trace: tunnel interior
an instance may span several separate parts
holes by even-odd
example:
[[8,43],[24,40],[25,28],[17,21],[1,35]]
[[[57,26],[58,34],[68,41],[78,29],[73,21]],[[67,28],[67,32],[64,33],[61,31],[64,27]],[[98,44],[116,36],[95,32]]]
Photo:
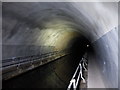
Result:
[[[10,79],[3,81],[3,87],[6,88],[6,87],[9,88],[39,88],[62,88],[66,89],[74,73],[74,72],[76,69],[79,63],[85,52],[86,51],[87,51],[86,47],[88,43],[90,46],[90,44],[86,38],[80,36],[78,39],[78,37],[70,41],[71,46],[68,51],[71,52],[70,54],[64,57],[62,57],[59,59],[51,62],[46,65],[41,66],[25,73],[19,75]],[[86,42],[84,43],[80,43],[81,41]],[[91,51],[90,49],[89,51]],[[16,82],[17,80],[17,84]],[[25,84],[26,83],[28,84]]]
[[[118,63],[117,52],[118,54],[117,45],[118,41],[117,34],[118,31],[117,26],[117,3],[90,3],[60,2],[20,2],[22,3],[16,2],[4,2],[2,6],[2,19],[3,19],[2,23],[3,27],[2,32],[2,58],[3,70],[5,66],[5,69],[3,72],[3,88],[22,88],[20,87],[27,88],[67,88],[68,85],[80,61],[85,53],[87,52],[89,57],[87,61],[91,63],[88,66],[88,87],[95,87],[91,83],[96,84],[97,87],[108,87],[106,88],[114,87],[114,88],[118,87]],[[21,73],[29,64],[25,65],[27,66],[21,65],[25,63],[18,65],[16,71],[16,67],[13,67],[6,69],[7,66],[10,62],[11,66],[12,66],[11,62],[15,60],[20,60],[23,58],[27,58],[27,59],[31,56],[36,57],[36,55],[45,55],[48,53],[52,53],[56,55],[55,52],[61,53],[59,56],[64,54],[65,55],[56,59],[51,59],[45,58],[43,61],[44,64],[23,73]],[[100,83],[96,83],[96,79],[101,80]],[[104,16],[107,11],[109,15]],[[9,63],[4,63],[3,63],[9,60]],[[10,77],[13,77],[7,80],[5,80]],[[18,75],[15,74],[18,73]]]

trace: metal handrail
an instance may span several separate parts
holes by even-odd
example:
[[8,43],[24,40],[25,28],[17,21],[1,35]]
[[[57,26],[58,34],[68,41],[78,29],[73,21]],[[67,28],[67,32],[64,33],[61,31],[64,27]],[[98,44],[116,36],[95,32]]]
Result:
[[87,60],[85,56],[85,53],[84,55],[80,61],[78,66],[69,84],[67,88],[67,90],[72,90],[70,89],[74,90],[78,90],[76,89],[79,88],[79,84],[77,84],[81,81],[79,80],[83,80],[84,83],[86,83],[86,81],[84,77],[83,76],[83,68],[86,72],[87,68],[85,67],[87,64]]

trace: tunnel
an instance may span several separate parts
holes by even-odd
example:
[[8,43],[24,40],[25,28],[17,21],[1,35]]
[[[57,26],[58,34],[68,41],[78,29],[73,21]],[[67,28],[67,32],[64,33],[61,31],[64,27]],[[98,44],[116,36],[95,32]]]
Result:
[[[9,88],[62,88],[67,89],[76,69],[80,64],[79,64],[85,57],[87,64],[86,63],[87,72],[87,76],[82,75],[85,79],[86,83],[86,86],[82,88],[118,88],[119,83],[118,82],[118,6],[119,6],[118,2],[2,2],[2,52],[2,89]],[[78,87],[83,87],[81,81],[84,81],[81,76]]]

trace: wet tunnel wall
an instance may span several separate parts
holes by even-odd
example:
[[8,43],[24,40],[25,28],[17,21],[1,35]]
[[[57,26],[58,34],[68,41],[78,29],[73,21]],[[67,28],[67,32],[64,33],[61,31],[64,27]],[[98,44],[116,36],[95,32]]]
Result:
[[[94,56],[96,56],[96,57],[93,61],[94,63],[98,65],[98,69],[105,85],[105,87],[113,88],[118,87],[118,57],[117,59],[118,49],[117,47],[118,43],[118,38],[117,31],[118,33],[117,23],[118,15],[117,17],[117,12],[118,4],[114,2],[115,3],[82,3],[68,2],[64,3],[60,2],[43,2],[27,3],[23,2],[17,3],[10,3],[4,2],[2,6],[3,25],[2,36],[2,51],[3,55],[2,60],[9,58],[15,57],[32,55],[36,54],[49,52],[54,51],[58,51],[66,49],[74,48],[78,43],[78,46],[80,42],[83,42],[82,39],[84,37],[83,41],[84,40],[88,39],[95,52]],[[69,68],[67,68],[72,74],[74,70]],[[77,44],[73,44],[72,40],[78,42]],[[70,63],[71,67],[75,68],[74,63],[73,66]],[[94,73],[92,77],[97,77]],[[68,61],[65,65],[65,67],[68,63],[68,67],[69,65]],[[84,47],[88,44],[84,43],[84,44]],[[64,63],[60,64],[64,67]],[[93,60],[89,60],[90,63]],[[78,60],[74,62],[78,63]],[[75,61],[71,61],[69,62],[73,62]],[[64,73],[60,72],[61,74]],[[89,76],[89,71],[88,74]]]

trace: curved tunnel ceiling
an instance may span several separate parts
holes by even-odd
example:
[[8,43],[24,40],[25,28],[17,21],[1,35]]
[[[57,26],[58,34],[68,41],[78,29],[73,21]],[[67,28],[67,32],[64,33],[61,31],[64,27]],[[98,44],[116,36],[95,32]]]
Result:
[[[85,36],[92,38],[90,39],[95,40],[99,38],[103,35],[117,26],[118,15],[117,12],[117,3],[74,3],[56,3],[58,2],[52,3],[45,3],[41,2],[43,3],[33,3],[29,4],[25,3],[14,3],[14,5],[10,4],[5,7],[7,5],[5,4],[3,8],[3,13],[6,12],[5,17],[10,16],[12,17],[12,22],[14,22],[14,23],[18,21],[18,25],[22,23],[24,26],[25,27],[27,28],[27,26],[33,28],[39,27],[41,31],[45,27],[50,27],[46,25],[45,26],[46,22],[50,22],[49,25],[51,24],[52,26],[52,21],[56,21],[52,19],[57,19],[56,22],[60,22],[55,26],[57,26],[64,21],[65,21],[64,27],[66,25],[71,28],[72,27],[79,28],[79,31],[83,32],[88,35]],[[14,17],[11,16],[15,13]],[[25,25],[21,22],[23,22],[27,25]],[[62,22],[58,21],[61,20]],[[11,13],[8,12],[12,11],[11,12]],[[13,26],[10,27],[13,28]],[[90,35],[87,34],[89,33]],[[17,9],[14,9],[15,8]],[[16,19],[18,20],[15,20]],[[54,22],[53,23],[54,25]]]
[[[112,3],[87,3],[67,2],[63,3],[57,2],[49,2],[51,3],[45,2],[38,2],[32,3],[28,2],[30,3],[3,3],[3,45],[14,45],[21,45],[44,46],[49,46],[56,50],[61,50],[70,47],[70,45],[68,45],[72,39],[77,38],[81,35],[82,36],[86,37],[92,43],[97,55],[99,56],[97,62],[102,66],[101,70],[103,74],[108,75],[102,70],[114,70],[114,74],[113,76],[113,71],[109,71],[110,77],[107,78],[110,79],[110,83],[112,81],[114,76],[118,78],[118,60],[117,55],[118,51],[117,46],[118,41],[117,37],[118,15],[118,5],[116,2]],[[20,54],[18,49],[18,52],[15,48],[15,51],[6,57],[3,56],[3,58],[8,58],[14,55],[17,51],[19,56]],[[117,87],[118,86],[117,82],[117,78],[112,82],[113,87]],[[104,62],[110,64],[106,65],[103,65]],[[104,54],[103,56],[103,52],[107,55],[105,56]],[[25,48],[20,48],[20,50],[23,49]],[[112,52],[111,54],[108,52]],[[112,77],[111,79],[109,78]]]

